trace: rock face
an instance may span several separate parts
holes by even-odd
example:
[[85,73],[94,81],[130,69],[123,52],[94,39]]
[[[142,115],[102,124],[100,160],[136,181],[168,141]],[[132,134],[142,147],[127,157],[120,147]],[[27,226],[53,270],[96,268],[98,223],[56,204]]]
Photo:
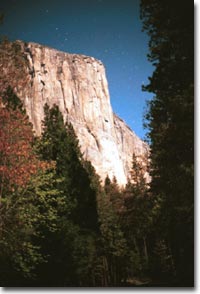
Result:
[[41,135],[41,122],[44,116],[43,109],[44,104],[47,103],[51,106],[57,104],[65,119],[71,122],[79,139],[80,145],[85,158],[91,162],[103,181],[107,175],[112,179],[115,175],[119,185],[125,185],[129,176],[132,163],[132,156],[133,152],[139,156],[143,156],[148,150],[148,146],[133,133],[123,120],[122,120],[114,114],[111,107],[107,81],[103,64],[94,58],[82,55],[70,54],[58,51],[38,44],[32,43],[26,44],[20,41],[18,41],[28,61],[27,75],[28,79],[27,85],[21,89],[16,89],[18,95],[24,103],[27,112],[37,135]]

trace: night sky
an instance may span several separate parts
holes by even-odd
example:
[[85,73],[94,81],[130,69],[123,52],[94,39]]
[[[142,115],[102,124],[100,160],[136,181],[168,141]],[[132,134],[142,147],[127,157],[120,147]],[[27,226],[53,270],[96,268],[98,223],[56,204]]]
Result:
[[135,132],[141,138],[145,137],[146,130],[143,129],[143,117],[146,107],[146,101],[153,96],[141,90],[142,84],[148,83],[148,76],[151,76],[153,68],[147,60],[148,46],[148,38],[146,34],[142,32],[142,24],[139,17],[139,0],[33,0],[1,0],[0,5],[0,9],[5,15],[4,23],[0,28],[0,35],[6,35],[9,39],[14,40],[18,39],[40,43],[70,53],[77,53],[95,57],[103,62],[106,68],[107,79],[108,79],[111,102],[114,112],[120,116]]

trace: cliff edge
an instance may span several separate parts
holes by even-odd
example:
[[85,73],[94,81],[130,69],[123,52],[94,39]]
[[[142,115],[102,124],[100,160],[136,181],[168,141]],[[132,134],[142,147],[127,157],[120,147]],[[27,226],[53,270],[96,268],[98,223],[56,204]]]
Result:
[[41,129],[42,121],[44,116],[43,107],[45,103],[50,105],[57,104],[65,119],[71,122],[79,139],[80,145],[85,159],[90,160],[103,181],[107,175],[112,179],[115,176],[119,185],[125,185],[130,176],[130,172],[132,165],[132,154],[134,153],[142,158],[148,151],[148,145],[135,135],[126,124],[124,121],[114,114],[111,106],[107,81],[104,66],[100,61],[92,57],[81,55],[65,53],[36,43],[26,43],[17,41],[27,61],[26,69],[25,86],[21,87],[15,87],[16,94],[23,102],[31,122],[37,135],[41,135]]

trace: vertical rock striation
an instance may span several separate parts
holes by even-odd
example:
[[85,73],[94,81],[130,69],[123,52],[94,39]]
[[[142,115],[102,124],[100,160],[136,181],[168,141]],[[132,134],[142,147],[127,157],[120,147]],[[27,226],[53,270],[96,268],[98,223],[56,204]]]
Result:
[[50,105],[57,104],[62,112],[65,119],[71,122],[79,139],[80,145],[85,158],[91,161],[97,172],[104,181],[107,174],[111,179],[115,176],[120,186],[126,184],[128,179],[132,163],[132,156],[133,152],[140,156],[144,155],[148,150],[148,146],[134,134],[124,122],[114,114],[111,107],[107,81],[103,64],[92,57],[81,55],[64,53],[35,43],[25,43],[18,41],[27,60],[28,65],[27,72],[28,81],[25,87],[16,89],[17,94],[24,103],[24,105],[37,135],[41,135],[41,124],[44,116],[43,107],[46,102]]

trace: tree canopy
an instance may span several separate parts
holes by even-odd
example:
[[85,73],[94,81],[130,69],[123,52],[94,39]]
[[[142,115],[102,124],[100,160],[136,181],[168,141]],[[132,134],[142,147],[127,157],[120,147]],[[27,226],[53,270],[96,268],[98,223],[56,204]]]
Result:
[[149,84],[143,89],[156,94],[149,104],[149,109],[146,115],[149,141],[151,149],[151,173],[152,177],[151,190],[154,195],[161,201],[161,210],[159,220],[159,224],[160,232],[165,239],[171,251],[174,259],[176,280],[179,285],[193,285],[194,252],[193,241],[194,243],[193,226],[194,212],[193,207],[194,203],[194,150],[193,146],[194,138],[194,65],[193,61],[194,55],[194,12],[193,3],[188,1],[181,2],[175,1],[141,0],[141,15],[143,22],[143,27],[147,32],[149,36],[149,53],[148,57],[155,67],[153,74],[149,79]]

